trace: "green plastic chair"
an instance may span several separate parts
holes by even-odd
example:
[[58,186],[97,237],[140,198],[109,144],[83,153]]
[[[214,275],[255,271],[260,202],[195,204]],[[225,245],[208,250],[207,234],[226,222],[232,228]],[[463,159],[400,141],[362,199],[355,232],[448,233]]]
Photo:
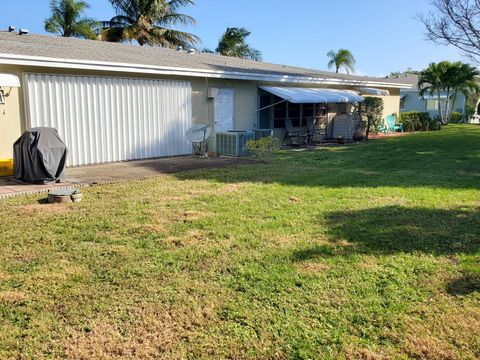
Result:
[[383,133],[386,134],[390,131],[392,132],[396,132],[398,131],[402,132],[404,131],[403,126],[404,125],[400,123],[398,124],[396,123],[396,119],[394,115],[388,115],[386,118],[385,124],[384,124],[378,128],[378,131]]

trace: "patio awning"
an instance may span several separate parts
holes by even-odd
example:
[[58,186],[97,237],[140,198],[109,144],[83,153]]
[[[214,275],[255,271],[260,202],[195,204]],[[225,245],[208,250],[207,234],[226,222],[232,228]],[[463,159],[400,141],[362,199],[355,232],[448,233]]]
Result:
[[365,99],[353,91],[349,90],[344,90],[320,88],[281,87],[264,86],[260,86],[260,88],[287,101],[294,103],[357,103],[362,101]]
[[362,94],[371,95],[384,96],[388,96],[390,95],[390,91],[381,89],[364,87],[359,89],[361,93]]
[[10,74],[2,73],[0,73],[0,87],[20,87],[20,81],[18,77],[18,76]]

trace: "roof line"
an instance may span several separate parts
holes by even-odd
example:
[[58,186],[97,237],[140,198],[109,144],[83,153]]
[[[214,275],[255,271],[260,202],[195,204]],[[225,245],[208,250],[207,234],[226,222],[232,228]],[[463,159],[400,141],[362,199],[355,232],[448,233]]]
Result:
[[311,77],[298,75],[280,75],[244,72],[240,71],[214,70],[157,66],[149,65],[83,60],[21,55],[4,53],[0,53],[0,64],[18,65],[42,67],[93,70],[134,73],[186,76],[195,77],[224,78],[240,80],[248,80],[287,83],[318,84],[337,85],[370,86],[377,86],[395,88],[410,88],[410,84],[393,83],[378,81],[345,79],[314,76]]

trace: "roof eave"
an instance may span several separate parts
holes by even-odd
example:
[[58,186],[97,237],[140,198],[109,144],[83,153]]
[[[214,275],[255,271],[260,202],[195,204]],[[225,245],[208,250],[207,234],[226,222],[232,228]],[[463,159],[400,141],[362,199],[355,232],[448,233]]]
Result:
[[285,83],[312,84],[337,85],[352,86],[370,86],[394,88],[410,88],[408,84],[393,83],[378,81],[346,79],[322,77],[294,75],[283,75],[243,72],[239,71],[198,69],[192,68],[163,67],[148,65],[97,61],[43,57],[30,56],[13,54],[0,53],[0,64],[17,65],[37,67],[45,67],[69,69],[91,70],[143,74],[170,75],[207,78],[223,78],[239,80],[264,81],[266,82]]

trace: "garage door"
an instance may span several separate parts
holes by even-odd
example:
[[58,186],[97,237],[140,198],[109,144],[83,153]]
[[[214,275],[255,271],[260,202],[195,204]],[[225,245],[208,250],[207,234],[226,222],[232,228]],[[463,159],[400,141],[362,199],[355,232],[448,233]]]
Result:
[[185,133],[191,123],[191,87],[190,82],[149,80],[125,78],[78,76],[63,76],[39,74],[24,74],[24,86],[28,124],[32,127],[55,127],[68,147],[68,166],[187,154],[192,150],[185,137]]

